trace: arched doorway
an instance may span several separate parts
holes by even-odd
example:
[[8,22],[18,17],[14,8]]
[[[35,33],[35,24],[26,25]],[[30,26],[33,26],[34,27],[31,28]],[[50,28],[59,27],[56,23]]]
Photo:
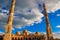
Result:
[[11,39],[14,40],[14,38]]
[[28,39],[31,40],[31,38]]
[[20,38],[17,39],[20,40]]
[[14,39],[17,40],[17,38]]
[[22,38],[20,39],[22,40]]
[[0,40],[3,40],[3,37],[0,37]]
[[24,39],[27,40],[27,38]]

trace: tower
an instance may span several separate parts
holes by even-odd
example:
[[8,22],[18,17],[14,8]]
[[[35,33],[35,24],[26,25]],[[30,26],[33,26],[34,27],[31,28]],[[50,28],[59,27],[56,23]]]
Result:
[[46,21],[46,26],[47,38],[49,40],[53,40],[53,36],[52,32],[49,21],[47,11],[44,3],[43,2],[44,13],[46,14],[44,14]]
[[11,40],[11,36],[12,26],[13,18],[15,5],[15,0],[12,0],[11,9],[10,10],[8,19],[6,27],[6,32],[3,38],[3,40]]

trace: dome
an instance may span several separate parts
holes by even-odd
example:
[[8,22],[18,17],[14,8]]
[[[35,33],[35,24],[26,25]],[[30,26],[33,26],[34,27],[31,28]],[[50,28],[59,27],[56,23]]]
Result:
[[24,30],[23,33],[23,35],[28,35],[28,31],[26,30]]
[[37,35],[41,35],[41,33],[39,32],[34,33]]
[[24,30],[23,33],[28,33],[28,31],[26,30]]
[[21,33],[20,32],[16,32],[16,35],[20,35]]

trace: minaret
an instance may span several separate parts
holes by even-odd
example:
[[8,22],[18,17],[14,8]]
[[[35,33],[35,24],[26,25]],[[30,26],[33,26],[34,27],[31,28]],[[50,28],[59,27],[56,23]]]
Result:
[[16,0],[12,0],[11,9],[10,10],[8,19],[6,27],[6,32],[3,38],[5,40],[11,40],[11,36],[12,28],[13,17],[14,13],[15,3]]
[[52,32],[49,21],[47,11],[44,3],[43,2],[44,13],[46,14],[44,14],[46,21],[46,26],[47,38],[49,40],[53,40],[53,36]]

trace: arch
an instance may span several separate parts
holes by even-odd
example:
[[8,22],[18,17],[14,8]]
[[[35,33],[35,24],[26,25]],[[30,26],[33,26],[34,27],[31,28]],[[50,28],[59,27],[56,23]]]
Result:
[[14,40],[14,38],[11,39]]
[[31,40],[31,38],[28,39]]
[[24,39],[27,40],[27,38]]
[[14,39],[17,40],[17,38]]
[[20,39],[22,40],[22,38]]
[[35,40],[36,40],[37,37],[35,37]]
[[17,39],[20,40],[20,38]]
[[39,40],[41,40],[41,38],[36,39]]
[[32,40],[34,40],[33,36],[31,39]]
[[0,40],[3,40],[3,37],[0,37]]
[[39,37],[35,37],[35,39],[33,40],[41,40],[41,38]]

